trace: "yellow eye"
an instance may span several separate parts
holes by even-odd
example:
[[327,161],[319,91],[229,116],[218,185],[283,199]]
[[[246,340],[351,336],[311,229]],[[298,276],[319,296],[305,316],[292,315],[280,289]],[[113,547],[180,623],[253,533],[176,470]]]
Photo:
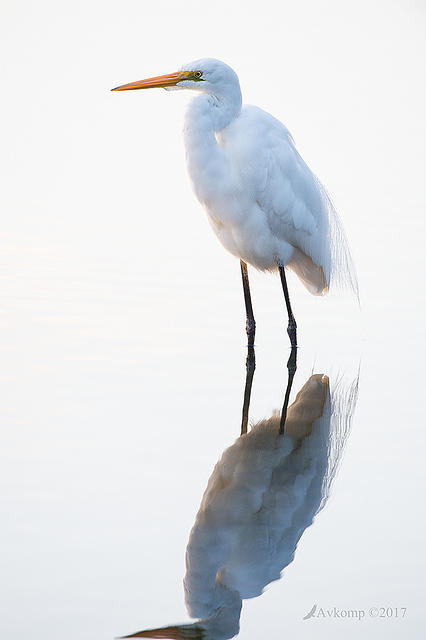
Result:
[[202,77],[202,71],[195,71],[193,75],[194,75],[194,77],[198,79]]

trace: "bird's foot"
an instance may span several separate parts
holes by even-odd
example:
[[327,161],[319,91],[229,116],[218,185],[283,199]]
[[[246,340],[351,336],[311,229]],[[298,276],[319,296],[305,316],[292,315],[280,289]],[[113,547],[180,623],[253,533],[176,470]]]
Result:
[[246,325],[246,330],[248,341],[248,347],[250,348],[254,347],[254,343],[255,335],[256,324],[254,318],[247,318]]
[[292,349],[293,348],[297,347],[297,325],[295,320],[294,317],[290,317],[287,329],[287,332],[289,336],[291,344]]

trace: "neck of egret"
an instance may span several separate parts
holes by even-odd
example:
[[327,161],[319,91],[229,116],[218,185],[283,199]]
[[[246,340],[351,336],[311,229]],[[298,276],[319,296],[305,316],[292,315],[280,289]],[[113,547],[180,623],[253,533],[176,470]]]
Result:
[[261,109],[248,105],[243,107],[239,81],[235,72],[223,62],[213,59],[201,59],[190,63],[177,72],[119,86],[114,91],[124,91],[161,87],[168,90],[187,89],[202,94],[190,103],[185,119],[184,134],[188,169],[195,193],[207,212],[212,228],[226,249],[241,260],[249,347],[254,346],[255,326],[247,270],[247,263],[262,271],[278,271],[281,277],[288,317],[288,331],[293,348],[297,345],[296,326],[288,291],[285,268],[292,269],[307,289],[314,295],[324,295],[332,284],[346,286],[358,295],[356,276],[342,226],[324,188],[297,151],[290,133],[283,124]]

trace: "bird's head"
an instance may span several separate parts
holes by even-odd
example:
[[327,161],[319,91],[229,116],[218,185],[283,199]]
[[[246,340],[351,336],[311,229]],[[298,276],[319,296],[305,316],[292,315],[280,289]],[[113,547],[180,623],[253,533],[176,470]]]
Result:
[[183,66],[179,71],[164,75],[153,77],[119,86],[111,90],[114,91],[123,91],[153,88],[165,88],[166,90],[187,89],[205,93],[209,93],[217,96],[226,95],[234,91],[240,91],[238,77],[231,67],[224,63],[218,60],[209,58],[204,58],[192,62]]

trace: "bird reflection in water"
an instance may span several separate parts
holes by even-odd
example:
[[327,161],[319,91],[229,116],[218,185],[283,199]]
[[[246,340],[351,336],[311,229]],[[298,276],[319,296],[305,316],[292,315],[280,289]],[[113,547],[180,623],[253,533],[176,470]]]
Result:
[[[210,478],[191,532],[186,552],[185,599],[189,614],[196,622],[140,631],[124,637],[129,638],[143,637],[185,639],[226,640],[238,634],[242,600],[259,596],[268,584],[279,579],[284,568],[292,562],[299,539],[325,504],[344,448],[357,398],[358,379],[347,385],[341,380],[331,386],[326,374],[313,374],[298,392],[295,401],[287,408],[285,400],[283,410],[274,412],[270,418],[259,421],[247,432],[248,411],[254,370],[254,351],[249,351],[241,433],[240,437],[223,453]],[[288,363],[289,377],[286,396],[290,393],[290,377],[294,376],[295,356],[293,352]]]

